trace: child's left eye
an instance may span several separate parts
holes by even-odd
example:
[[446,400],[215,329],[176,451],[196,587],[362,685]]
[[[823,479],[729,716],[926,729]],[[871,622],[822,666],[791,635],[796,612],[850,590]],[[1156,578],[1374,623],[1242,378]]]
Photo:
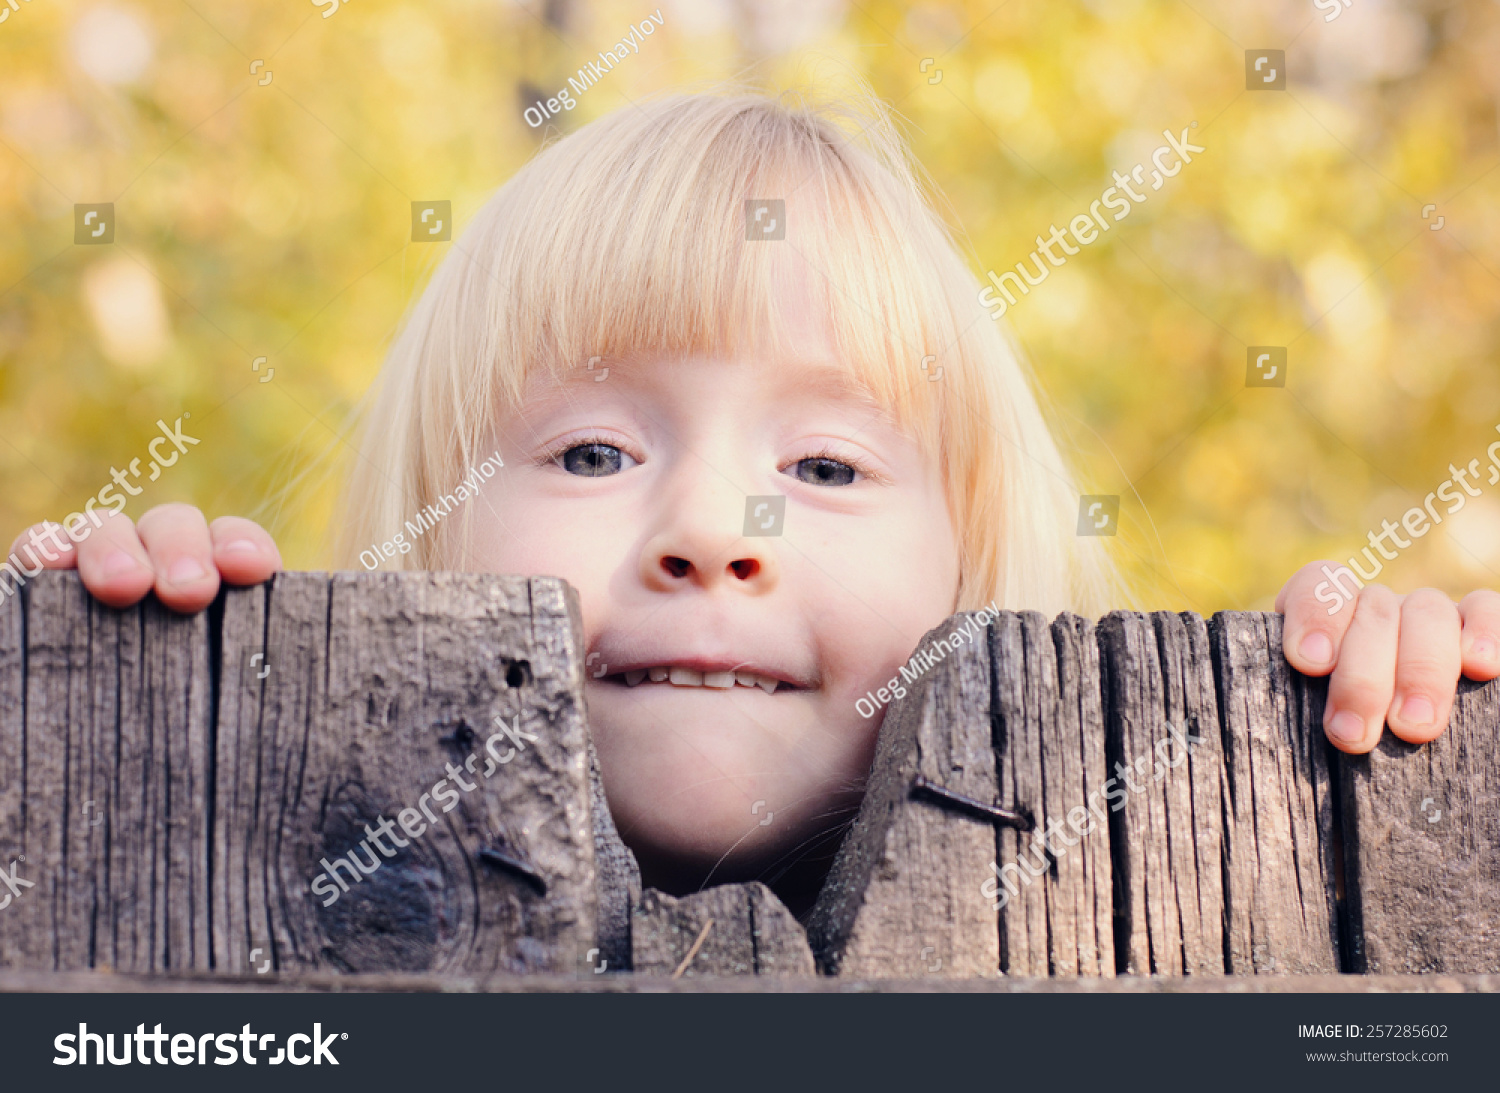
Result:
[[585,477],[599,477],[615,475],[629,466],[635,465],[637,461],[617,446],[601,442],[584,442],[567,448],[557,453],[552,460],[570,474]]
[[858,473],[856,468],[848,463],[825,456],[816,456],[799,460],[783,471],[808,484],[822,486],[845,486],[853,483]]

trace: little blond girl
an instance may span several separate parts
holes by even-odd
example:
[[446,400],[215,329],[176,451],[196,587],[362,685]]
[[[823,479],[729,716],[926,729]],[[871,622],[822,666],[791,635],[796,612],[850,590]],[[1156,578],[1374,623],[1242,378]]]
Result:
[[[679,95],[620,110],[552,143],[480,208],[409,315],[373,392],[340,526],[337,563],[352,569],[372,544],[388,543],[486,458],[499,472],[380,566],[560,575],[581,592],[589,711],[611,808],[650,885],[678,893],[716,882],[764,876],[800,908],[826,865],[826,840],[856,809],[882,715],[870,702],[931,628],[954,612],[987,606],[1096,615],[1122,604],[1096,538],[1077,536],[1079,497],[1004,329],[984,313],[976,277],[960,258],[883,108],[872,102],[862,113],[745,93]],[[1332,675],[1325,728],[1337,746],[1354,753],[1373,748],[1385,723],[1407,741],[1430,740],[1445,727],[1460,671],[1484,680],[1500,672],[1500,595],[1474,592],[1459,606],[1434,589],[1403,597],[1371,584],[1331,617],[1314,598],[1315,561],[1281,590],[1288,658],[1304,673]],[[201,610],[220,584],[262,581],[280,565],[274,543],[253,523],[172,504],[148,511],[136,526],[122,516],[42,565],[79,567],[85,584],[107,603],[130,604],[152,589],[177,610]]]

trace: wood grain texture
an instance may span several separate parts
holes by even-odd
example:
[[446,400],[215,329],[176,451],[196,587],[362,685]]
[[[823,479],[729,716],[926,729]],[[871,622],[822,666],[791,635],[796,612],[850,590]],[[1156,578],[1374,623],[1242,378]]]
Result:
[[[243,672],[220,695],[226,730],[219,788],[224,816],[221,955],[234,968],[262,938],[278,970],[397,970],[432,973],[574,971],[594,945],[597,908],[593,830],[576,608],[561,582],[455,574],[404,575],[282,574],[269,586],[264,647],[273,669],[263,681]],[[255,633],[258,607],[232,598],[226,604],[224,678],[235,674],[242,653],[231,644]],[[241,709],[259,704],[258,729],[229,737]]]
[[[26,817],[24,811],[26,750],[25,719],[26,668],[24,607],[20,590],[12,590],[8,572],[0,575],[0,633],[0,870],[21,872],[20,856],[25,855]],[[37,958],[38,939],[29,936],[25,928],[10,921],[11,911],[20,911],[17,897],[5,887],[0,896],[5,905],[0,912],[0,969],[54,966]]]
[[[1042,995],[1134,996],[1176,994],[1206,995],[1327,994],[1455,994],[1500,993],[1500,975],[1487,974],[1251,976],[1201,977],[1136,976],[1056,978],[1003,977],[962,980],[933,977],[915,979],[782,976],[736,977],[701,976],[671,979],[669,973],[622,975],[530,975],[440,976],[393,973],[346,975],[320,973],[292,976],[249,976],[218,973],[162,973],[154,975],[123,975],[94,972],[0,971],[0,993],[102,993],[301,994],[380,992],[425,992],[449,994],[635,994],[876,994],[889,993],[1035,996]],[[1336,1000],[1317,1004],[1337,1006]]]
[[[802,927],[769,888],[758,882],[715,886],[684,897],[675,897],[647,888],[634,911],[632,927],[632,961],[636,973],[672,975],[691,954],[681,978],[732,976],[815,976],[815,964]],[[703,941],[694,954],[693,947],[701,936]]]
[[[576,596],[557,580],[450,574],[353,575],[281,574],[269,585],[228,591],[216,611],[178,617],[151,599],[124,612],[102,607],[85,594],[74,572],[41,574],[0,608],[0,855],[20,894],[0,908],[0,965],[44,969],[103,967],[125,972],[201,969],[285,971],[575,972],[596,946],[600,892],[594,862],[596,840],[614,854],[615,948],[628,944],[619,927],[639,874],[591,795]],[[346,865],[312,892],[326,861],[351,853],[369,869]]]
[[1126,974],[1224,975],[1223,939],[1224,897],[1221,877],[1222,833],[1220,736],[1214,683],[1205,625],[1197,616],[1116,612],[1101,620],[1099,631],[1109,723],[1108,785],[1120,895],[1120,921]]
[[4,651],[6,681],[15,686],[18,650],[26,668],[22,700],[10,693],[4,750],[8,776],[0,800],[0,866],[33,886],[21,889],[0,912],[0,960],[11,966],[62,969],[100,967],[139,972],[210,968],[208,915],[210,794],[211,688],[207,615],[175,616],[153,600],[125,612],[105,608],[86,595],[73,572],[50,571],[35,576],[24,590],[25,644],[16,645],[16,603],[9,604]]
[[806,925],[822,971],[849,976],[992,976],[999,972],[999,941],[996,914],[980,891],[996,853],[995,831],[989,823],[910,795],[917,775],[984,802],[993,802],[997,792],[995,758],[992,744],[990,659],[984,626],[972,626],[972,637],[953,643],[954,633],[970,628],[971,616],[957,614],[925,637],[917,649],[943,653],[886,712],[864,801]]
[[1038,826],[1031,833],[999,826],[997,868],[989,888],[998,904],[1001,967],[1008,975],[1111,976],[1115,974],[1110,843],[1106,806],[1101,797],[1105,776],[1105,734],[1099,687],[1098,653],[1092,622],[1065,614],[1050,625],[1040,613],[1001,613],[991,630],[990,645],[995,667],[995,745],[1001,806],[1032,816]]
[[[585,721],[577,597],[561,581],[462,574],[280,574],[268,585],[227,591],[214,610],[189,617],[166,612],[154,599],[120,612],[94,603],[71,572],[51,572],[0,600],[0,867],[13,884],[0,884],[0,967],[54,973],[97,967],[125,974],[221,973],[245,976],[412,975],[474,983],[525,975],[593,980],[594,967],[670,974],[710,916],[719,935],[692,962],[700,975],[810,975],[815,968],[852,979],[936,978],[1319,976],[1340,970],[1469,974],[1500,971],[1500,683],[1463,686],[1448,733],[1420,748],[1386,737],[1371,756],[1348,758],[1328,747],[1320,728],[1327,685],[1295,674],[1282,656],[1280,615],[1114,614],[1099,622],[1003,612],[985,628],[957,615],[924,637],[920,650],[947,650],[912,673],[884,719],[866,796],[804,931],[767,888],[727,885],[678,901],[641,891],[639,868],[613,828]],[[912,790],[916,779],[1035,816],[1041,830],[1024,835]]]
[[594,745],[590,738],[588,752],[592,819],[594,830],[594,850],[598,889],[598,923],[597,940],[598,956],[610,968],[623,971],[631,968],[631,927],[633,912],[642,897],[642,884],[639,866],[632,852],[621,840],[611,814],[604,788]]
[[1293,670],[1282,655],[1282,617],[1274,614],[1237,612],[1216,614],[1211,627],[1220,681],[1228,810],[1226,874],[1230,912],[1227,950],[1231,974],[1310,974],[1339,971],[1341,946],[1337,905],[1334,816],[1329,759],[1331,751],[1321,727],[1326,681],[1308,679]]
[[1415,747],[1386,734],[1376,749],[1364,757],[1342,757],[1339,770],[1345,830],[1345,866],[1351,925],[1352,970],[1376,973],[1455,973],[1500,971],[1500,733],[1500,691],[1492,684],[1481,686],[1463,680],[1448,731],[1432,743]]

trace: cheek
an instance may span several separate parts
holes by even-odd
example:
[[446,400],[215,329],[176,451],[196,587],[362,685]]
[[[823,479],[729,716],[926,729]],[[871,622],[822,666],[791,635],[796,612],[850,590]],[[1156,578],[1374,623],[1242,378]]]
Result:
[[600,532],[600,524],[592,521],[587,528],[575,525],[566,512],[526,511],[525,505],[505,510],[508,518],[503,522],[489,514],[476,521],[469,561],[478,568],[491,573],[534,576],[553,576],[563,578],[579,592],[587,622],[591,607],[602,602],[610,574],[618,571],[627,544]]
[[[926,634],[955,611],[959,576],[957,549],[943,513],[934,532],[911,521],[892,523],[857,542],[840,541],[830,545],[830,552],[817,560],[817,570],[804,573],[816,591],[809,598],[823,602],[808,614],[819,631],[820,652],[830,685],[829,699],[839,707],[838,714],[866,727],[873,724],[855,715],[853,702],[890,684]],[[837,582],[828,580],[828,574],[837,574]]]

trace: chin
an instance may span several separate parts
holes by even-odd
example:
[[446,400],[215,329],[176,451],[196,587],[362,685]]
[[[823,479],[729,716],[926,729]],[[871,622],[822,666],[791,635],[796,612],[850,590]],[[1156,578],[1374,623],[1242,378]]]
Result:
[[873,752],[874,732],[820,728],[823,712],[811,695],[753,695],[739,704],[711,692],[635,694],[617,689],[590,693],[590,715],[606,793],[618,830],[641,864],[644,884],[669,892],[692,891],[706,883],[729,883],[772,876],[825,839],[818,837],[846,826],[857,809]]
[[[606,793],[621,837],[638,857],[645,885],[675,894],[693,891],[707,883],[730,883],[767,878],[793,862],[808,844],[852,818],[858,806],[859,794],[829,792],[831,788],[803,777],[791,783],[787,777],[767,777],[764,766],[743,764],[744,776],[733,778],[727,790],[723,774],[698,762],[657,769],[644,778],[605,778]],[[753,798],[739,788],[759,786]],[[776,800],[796,802],[773,808]]]

